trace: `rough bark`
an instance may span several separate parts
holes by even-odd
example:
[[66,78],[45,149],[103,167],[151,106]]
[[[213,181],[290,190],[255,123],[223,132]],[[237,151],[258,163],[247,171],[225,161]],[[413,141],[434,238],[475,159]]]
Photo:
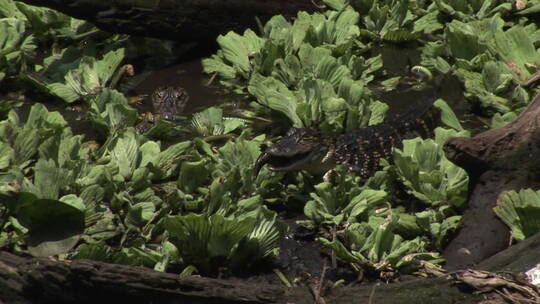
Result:
[[279,303],[280,299],[289,297],[295,299],[294,295],[290,295],[285,288],[268,285],[253,290],[253,284],[188,276],[183,277],[173,274],[157,272],[141,267],[112,264],[86,260],[76,260],[69,262],[55,261],[39,258],[20,257],[0,251],[0,299],[7,303],[88,303],[111,302],[117,299],[121,299],[120,303],[275,303]]
[[[190,276],[182,277],[175,274],[157,272],[141,267],[103,263],[89,260],[57,261],[41,258],[21,257],[0,251],[0,302],[11,303],[95,303],[119,300],[123,303],[294,303],[314,303],[314,297],[306,286],[298,286],[290,289],[280,286],[242,281],[230,281]],[[478,303],[479,299],[496,298],[495,294],[471,295],[472,289],[463,288],[464,284],[458,284],[444,276],[439,278],[425,279],[416,279],[404,282],[388,284],[353,285],[345,287],[323,289],[322,297],[326,303],[368,303],[389,304],[398,303],[409,304],[436,303],[440,304],[461,303]],[[477,269],[494,271],[501,270],[515,272],[522,272],[531,268],[539,262],[540,233],[498,254],[478,265]],[[505,303],[501,301],[491,303]]]
[[45,6],[57,10],[74,17],[92,22],[101,29],[116,33],[124,33],[185,42],[187,41],[214,40],[217,35],[222,34],[230,30],[241,31],[248,27],[256,28],[256,16],[263,22],[269,19],[272,15],[282,14],[289,17],[296,15],[296,11],[313,11],[318,8],[309,0],[263,0],[165,0],[131,0],[113,1],[91,0],[18,0],[29,4],[39,6]]
[[445,150],[448,158],[466,170],[469,174],[473,183],[470,197],[468,210],[464,213],[461,231],[450,243],[443,253],[447,261],[447,268],[452,269],[462,268],[468,265],[475,264],[508,247],[510,243],[510,237],[509,228],[497,218],[493,210],[499,196],[504,191],[528,188],[537,188],[539,184],[540,161],[538,157],[540,150],[540,93],[534,99],[526,110],[513,122],[503,127],[486,131],[471,138],[453,138],[446,143]]

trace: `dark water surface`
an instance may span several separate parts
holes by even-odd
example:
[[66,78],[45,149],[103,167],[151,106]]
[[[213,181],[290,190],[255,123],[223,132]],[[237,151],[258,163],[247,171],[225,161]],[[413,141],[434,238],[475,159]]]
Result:
[[164,86],[179,86],[185,88],[188,93],[190,98],[185,109],[185,113],[192,113],[207,107],[217,105],[231,101],[231,95],[226,93],[223,89],[219,87],[216,79],[211,85],[208,84],[209,80],[208,75],[202,72],[201,58],[197,58],[189,61],[184,62],[159,70],[150,73],[148,77],[135,87],[133,91],[137,95],[146,96],[146,101],[143,109],[150,111],[151,107],[150,97],[153,91],[159,87]]

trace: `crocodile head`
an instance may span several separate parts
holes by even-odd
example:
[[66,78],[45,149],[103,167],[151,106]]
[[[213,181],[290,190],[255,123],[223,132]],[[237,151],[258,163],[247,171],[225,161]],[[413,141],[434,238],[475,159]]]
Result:
[[321,134],[320,131],[309,128],[291,128],[285,136],[275,144],[267,148],[257,159],[254,169],[254,173],[256,176],[265,164],[270,170],[277,171],[293,171],[305,169],[319,169],[321,172],[325,170],[324,166],[327,161],[329,152],[332,146],[330,138]]
[[170,120],[174,120],[175,116],[181,114],[189,99],[189,95],[187,93],[183,88],[176,86],[168,86],[164,87],[160,87],[155,90],[152,95],[152,100],[154,111],[158,114],[160,114],[163,119]]

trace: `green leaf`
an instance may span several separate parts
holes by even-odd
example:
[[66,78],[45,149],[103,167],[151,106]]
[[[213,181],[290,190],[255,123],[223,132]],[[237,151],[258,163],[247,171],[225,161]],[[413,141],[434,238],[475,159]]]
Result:
[[132,128],[130,128],[117,134],[111,142],[111,146],[108,153],[111,158],[110,167],[118,167],[120,175],[126,179],[130,179],[140,159],[138,151],[140,144],[138,136]]
[[99,82],[103,87],[107,81],[111,79],[115,72],[118,68],[125,55],[125,48],[120,48],[115,50],[111,50],[106,53],[101,60],[96,61],[94,68],[96,72]]
[[459,120],[453,111],[446,102],[442,99],[438,99],[434,102],[434,106],[440,110],[441,112],[441,120],[445,125],[450,127],[457,131],[462,131],[464,130],[459,121]]
[[233,32],[230,32],[223,36],[223,35],[218,36],[217,41],[222,49],[224,58],[229,63],[243,75],[247,75],[253,70],[250,61],[250,56],[260,51],[261,47],[263,46],[264,40],[260,38],[252,31],[248,29],[245,31],[243,37]]
[[82,244],[77,247],[77,253],[72,257],[75,259],[87,259],[106,262],[109,260],[110,252],[110,248],[102,243],[95,243],[91,244]]
[[413,32],[415,32],[432,33],[444,28],[444,25],[439,22],[438,19],[439,15],[439,11],[438,10],[434,10],[430,12],[429,12],[420,18],[415,21],[413,27]]
[[111,262],[116,264],[137,265],[145,266],[151,268],[152,268],[159,262],[162,257],[161,254],[155,251],[148,248],[140,248],[132,247],[130,248],[123,248],[118,252],[112,254],[111,258]]
[[86,211],[85,210],[85,206],[82,199],[79,197],[73,194],[69,194],[60,198],[59,201],[60,201],[73,207],[77,209],[82,212]]
[[210,176],[210,172],[208,168],[207,161],[203,159],[204,160],[189,162],[186,161],[182,163],[180,170],[180,175],[178,181],[178,185],[184,192],[188,193],[192,193],[199,187],[205,184],[208,180]]
[[513,190],[502,193],[497,200],[497,204],[494,208],[494,210],[497,215],[505,224],[509,226],[512,232],[512,237],[517,240],[521,241],[535,234],[540,231],[540,191],[536,191],[529,189],[524,189],[517,192]]
[[458,20],[454,20],[447,25],[445,31],[445,35],[448,41],[449,52],[454,57],[470,60],[477,55],[486,51],[487,47],[481,38],[479,40],[479,31],[480,23],[464,23]]
[[502,58],[509,69],[519,81],[524,81],[530,78],[536,71],[536,70],[540,65],[540,55],[537,51],[534,45],[534,41],[532,41],[529,34],[525,30],[523,26],[514,26],[506,31],[500,31],[495,34],[495,48],[497,52]]
[[500,128],[515,120],[518,116],[515,112],[509,112],[502,115],[500,113],[496,113],[492,118],[491,125],[491,129]]
[[33,83],[47,90],[52,94],[57,96],[69,103],[73,102],[81,98],[94,98],[95,95],[102,91],[124,57],[124,49],[118,49],[107,52],[101,60],[86,56],[81,57],[76,55],[76,51],[67,50],[61,57],[55,58],[51,58],[51,62],[44,73],[50,73],[50,79],[44,78],[34,82]]
[[211,265],[215,258],[227,258],[232,255],[234,249],[242,239],[248,236],[255,226],[255,218],[245,218],[242,220],[225,218],[220,215],[216,214],[210,216],[189,214],[182,216],[170,216],[166,218],[164,225],[165,229],[169,232],[170,240],[179,250],[179,254],[183,261],[184,265],[194,265],[199,270],[204,273],[209,271]]
[[110,248],[104,244],[100,243],[94,243],[92,244],[82,244],[77,247],[77,252],[73,258],[76,259],[91,259],[91,260],[107,262],[110,254]]
[[58,168],[53,160],[39,159],[34,168],[34,185],[36,188],[36,192],[34,192],[37,196],[41,198],[58,199],[61,188],[68,184],[70,177],[70,171],[63,168]]
[[384,120],[385,115],[389,108],[387,104],[377,101],[370,103],[369,107],[370,113],[371,111],[370,118],[368,124],[369,125],[373,125],[378,124],[383,122]]
[[12,211],[14,215],[23,225],[29,229],[28,251],[35,256],[49,256],[69,252],[76,244],[80,236],[84,231],[84,212],[78,208],[73,206],[73,199],[69,197],[62,198],[69,203],[61,201],[48,199],[38,199],[34,196],[29,194],[20,193],[17,202],[11,205]]
[[0,58],[4,58],[7,62],[12,61],[16,61],[20,55],[20,53],[16,51],[20,50],[20,46],[24,40],[25,36],[25,23],[23,20],[19,20],[15,18],[4,18],[0,20]]
[[153,218],[155,211],[155,205],[151,202],[142,202],[134,205],[130,207],[126,218],[126,222],[137,227],[141,227],[147,223],[147,222]]
[[255,74],[251,79],[248,86],[248,91],[257,98],[258,102],[276,111],[280,112],[290,119],[293,126],[302,128],[303,124],[296,111],[298,101],[292,92],[282,83],[272,78],[263,76],[259,74]]
[[338,10],[338,11],[343,9],[348,5],[348,1],[342,0],[323,0],[324,3],[334,10]]
[[192,121],[191,120],[192,127],[198,135],[203,136],[220,135],[229,133],[240,127],[245,126],[245,120],[236,118],[223,117],[223,112],[221,108],[214,107],[210,107],[203,111],[193,114]]
[[226,64],[218,56],[214,55],[210,58],[206,58],[202,60],[203,71],[209,74],[214,73],[218,73],[222,78],[229,79],[234,79],[236,76],[236,70],[232,67]]
[[88,98],[89,103],[92,110],[91,115],[91,120],[104,135],[117,129],[124,128],[130,126],[134,126],[138,118],[137,110],[128,105],[128,102],[124,95],[115,90],[107,89],[103,89],[96,95]]
[[4,170],[8,168],[10,166],[14,159],[14,152],[12,148],[6,143],[0,142],[0,170]]
[[400,177],[404,185],[408,188],[408,192],[427,204],[437,205],[444,201],[449,201],[454,205],[460,207],[465,202],[467,190],[468,177],[465,171],[455,165],[444,157],[444,153],[442,147],[446,139],[451,136],[465,136],[467,131],[458,132],[451,130],[446,130],[438,127],[435,132],[436,136],[435,141],[430,139],[424,140],[418,138],[403,141],[403,150],[397,149],[393,150],[394,161]]
[[403,273],[408,272],[412,272],[423,266],[420,261],[428,261],[432,263],[438,263],[442,262],[436,253],[432,253],[426,252],[426,244],[418,238],[411,240],[406,240],[392,231],[397,221],[390,217],[386,219],[371,217],[369,224],[365,223],[358,223],[352,224],[345,229],[347,243],[345,245],[341,242],[337,240],[331,242],[322,238],[317,239],[324,245],[334,250],[338,258],[346,262],[355,264],[361,267],[367,267],[380,273],[380,277],[391,277],[395,269],[399,268]]
[[157,166],[164,174],[162,178],[167,178],[174,174],[179,165],[179,161],[181,157],[187,153],[186,151],[192,147],[192,143],[189,141],[185,141],[170,146],[159,154],[157,162]]

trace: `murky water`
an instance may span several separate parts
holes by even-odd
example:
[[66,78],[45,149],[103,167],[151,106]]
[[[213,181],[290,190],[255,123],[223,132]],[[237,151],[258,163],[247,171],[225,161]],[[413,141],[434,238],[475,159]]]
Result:
[[[188,115],[211,106],[225,106],[225,113],[238,108],[247,108],[246,97],[226,92],[224,88],[219,86],[218,79],[214,79],[213,83],[209,84],[210,75],[203,73],[200,55],[206,58],[211,50],[207,50],[203,53],[189,56],[185,61],[154,71],[135,71],[144,75],[144,80],[134,86],[126,95],[143,97],[143,102],[135,106],[141,112],[152,112],[153,110],[150,96],[154,90],[161,86],[180,86],[186,89],[190,97],[184,113]],[[436,87],[430,86],[420,90],[400,85],[397,89],[386,91],[372,87],[376,98],[390,105],[389,115],[393,115],[409,108],[420,101],[437,97],[446,100],[460,118],[465,128],[473,129],[478,133],[486,128],[474,115],[470,114],[468,106],[463,94],[461,83],[453,77],[445,77]],[[381,54],[383,59],[383,72],[378,76],[378,80],[398,76],[411,76],[410,70],[412,66],[419,64],[420,58],[420,53],[416,48],[390,45],[373,48],[372,55]],[[46,103],[44,104],[49,110],[61,112],[72,128],[75,134],[85,134],[88,140],[96,140],[95,131],[85,117],[84,108],[61,105]],[[21,117],[25,120],[31,104],[27,102],[19,110]]]
[[185,88],[189,94],[190,98],[185,109],[185,113],[192,113],[210,106],[226,103],[230,103],[232,99],[231,95],[226,93],[222,88],[215,84],[208,85],[209,79],[208,75],[202,72],[201,59],[195,59],[181,63],[150,73],[147,78],[134,88],[135,94],[139,95],[146,96],[144,105],[140,108],[144,110],[151,111],[151,103],[150,96],[154,90],[161,86],[179,86]]

